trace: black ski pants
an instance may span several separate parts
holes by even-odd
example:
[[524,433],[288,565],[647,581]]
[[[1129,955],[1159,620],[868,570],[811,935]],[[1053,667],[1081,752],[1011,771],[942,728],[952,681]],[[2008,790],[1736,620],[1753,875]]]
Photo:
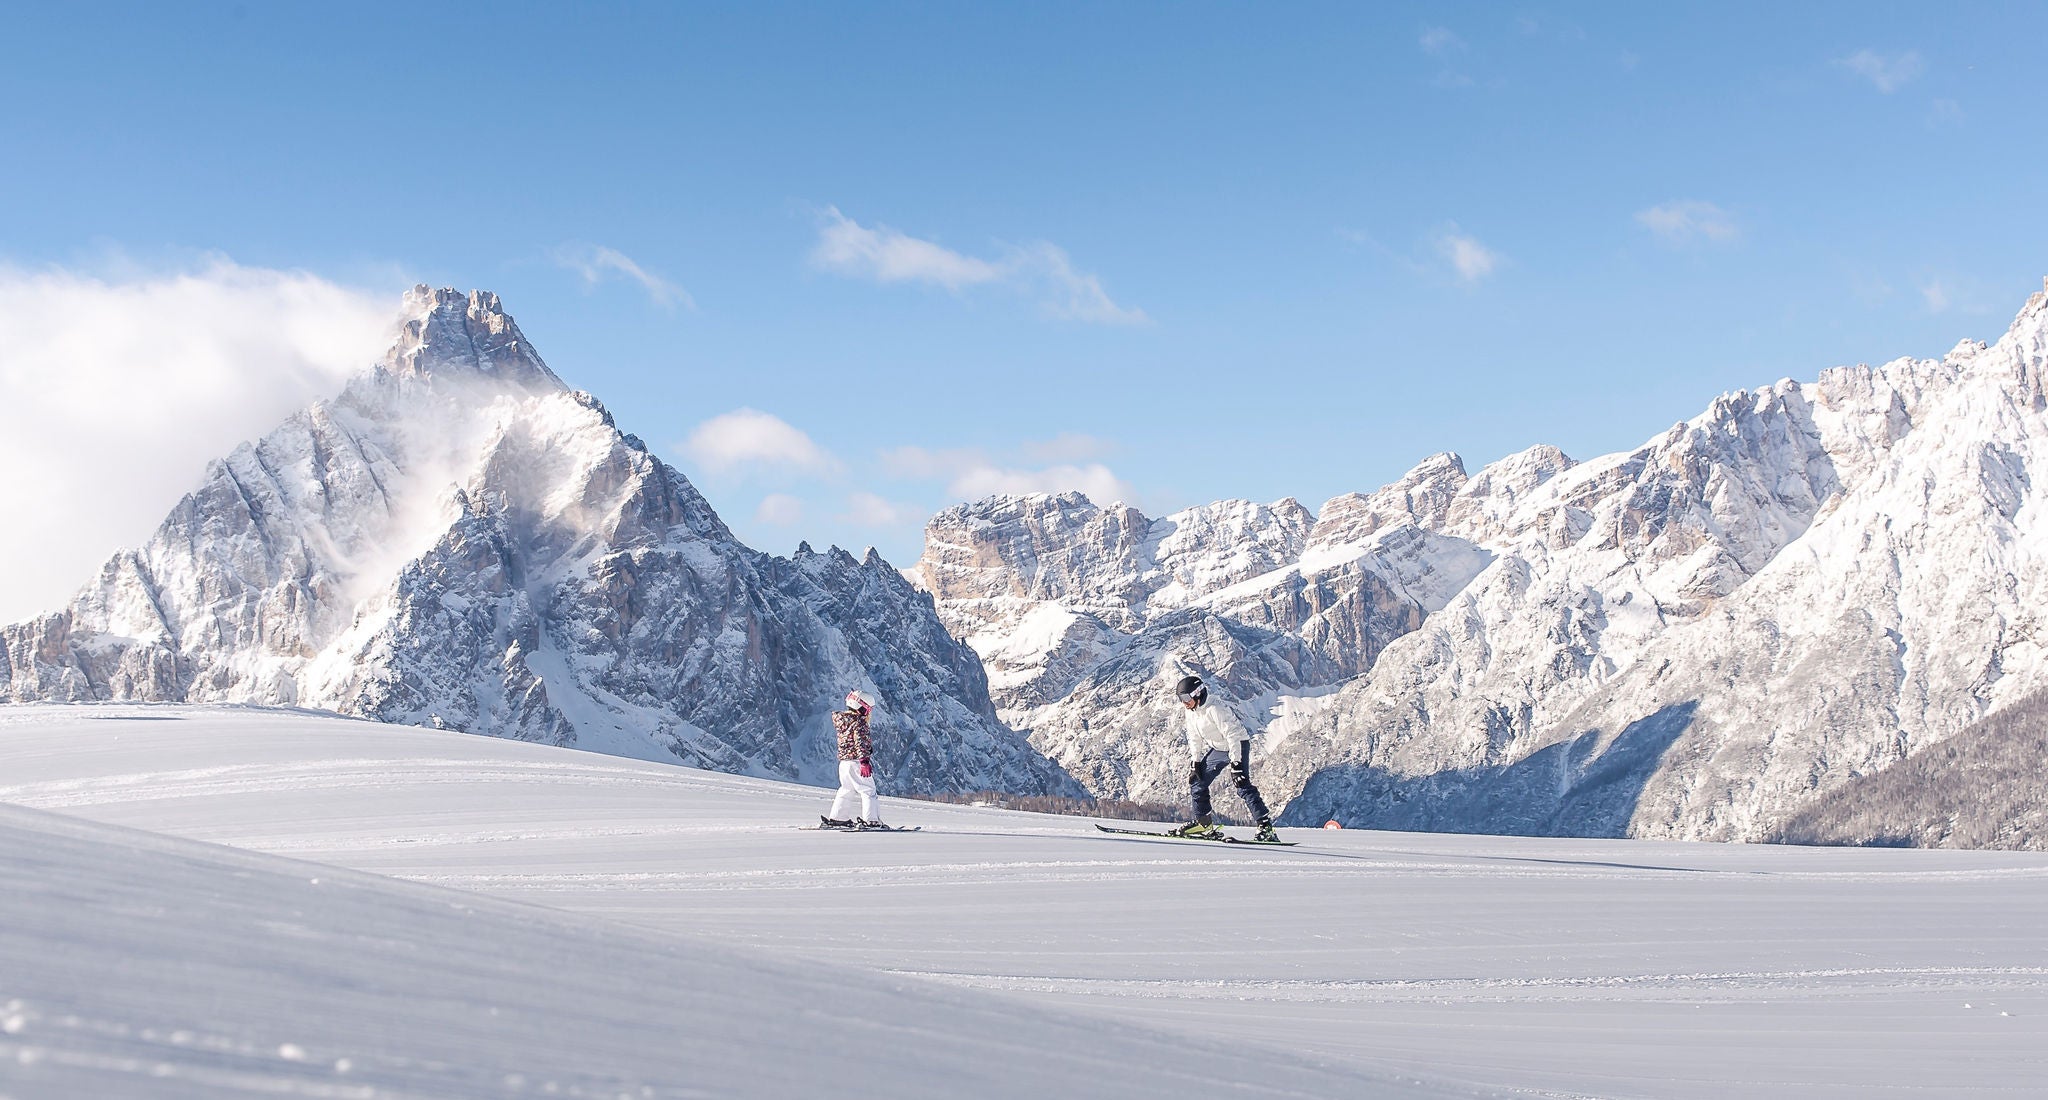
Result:
[[1250,780],[1248,772],[1249,741],[1241,742],[1238,760],[1220,749],[1211,749],[1203,759],[1193,762],[1189,776],[1190,792],[1193,811],[1197,821],[1208,822],[1212,816],[1210,787],[1226,768],[1231,770],[1237,792],[1250,812],[1255,823],[1264,824],[1270,820],[1269,812],[1260,793]]

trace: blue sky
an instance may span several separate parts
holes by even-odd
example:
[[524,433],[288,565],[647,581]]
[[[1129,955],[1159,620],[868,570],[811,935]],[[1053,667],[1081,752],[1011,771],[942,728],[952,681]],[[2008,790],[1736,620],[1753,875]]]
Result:
[[805,538],[916,559],[923,517],[973,491],[1066,485],[1121,491],[1152,513],[1224,497],[1322,499],[1383,484],[1433,451],[1458,450],[1471,468],[1539,442],[1581,457],[1632,447],[1733,389],[1995,337],[2048,270],[2038,55],[2048,12],[2041,4],[638,5],[15,6],[0,52],[0,268],[11,278],[73,276],[103,290],[183,273],[290,272],[389,304],[412,281],[497,290],[551,365],[686,471],[749,542],[783,553]]

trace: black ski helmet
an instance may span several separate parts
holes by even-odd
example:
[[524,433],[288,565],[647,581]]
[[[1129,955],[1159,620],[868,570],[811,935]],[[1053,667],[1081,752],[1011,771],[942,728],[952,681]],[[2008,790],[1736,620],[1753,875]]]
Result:
[[1182,678],[1176,686],[1176,698],[1184,704],[1191,702],[1200,705],[1206,701],[1207,690],[1199,676],[1190,675]]

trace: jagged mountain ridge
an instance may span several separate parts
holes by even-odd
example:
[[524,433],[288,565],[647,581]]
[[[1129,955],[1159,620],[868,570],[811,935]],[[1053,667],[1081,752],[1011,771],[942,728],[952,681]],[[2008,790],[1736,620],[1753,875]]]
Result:
[[620,430],[594,397],[569,390],[539,358],[494,294],[418,288],[407,294],[398,338],[384,360],[343,389],[215,464],[142,548],[117,554],[67,609],[0,630],[0,700],[244,702],[296,705],[776,777],[823,781],[836,767],[828,715],[848,688],[864,687],[883,703],[875,729],[894,790],[1074,793],[1074,784],[995,718],[979,661],[940,626],[929,599],[871,550],[864,561],[836,548],[779,559],[742,546],[688,480]]
[[1465,831],[1761,840],[1803,803],[1947,738],[2045,680],[2036,613],[2048,576],[2037,548],[2048,538],[2029,472],[2048,429],[2041,393],[2048,297],[2036,294],[1996,345],[1965,342],[1943,358],[1828,370],[1817,380],[1733,393],[1638,449],[1575,464],[1553,448],[1535,448],[1468,475],[1455,455],[1435,456],[1376,494],[1339,496],[1312,515],[1290,500],[1267,506],[1225,501],[1154,521],[1120,505],[1100,510],[1079,497],[997,497],[935,516],[919,571],[947,622],[983,654],[1003,717],[1098,794],[1177,801],[1184,795],[1167,679],[1192,669],[1221,684],[1260,737],[1257,766],[1270,801],[1289,803],[1283,821]]

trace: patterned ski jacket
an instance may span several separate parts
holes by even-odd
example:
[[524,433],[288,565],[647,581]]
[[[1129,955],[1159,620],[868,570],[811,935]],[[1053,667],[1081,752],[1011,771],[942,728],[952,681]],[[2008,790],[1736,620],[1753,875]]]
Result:
[[873,755],[868,717],[857,711],[846,710],[833,713],[832,719],[837,733],[838,758],[843,761],[855,761],[869,758]]

